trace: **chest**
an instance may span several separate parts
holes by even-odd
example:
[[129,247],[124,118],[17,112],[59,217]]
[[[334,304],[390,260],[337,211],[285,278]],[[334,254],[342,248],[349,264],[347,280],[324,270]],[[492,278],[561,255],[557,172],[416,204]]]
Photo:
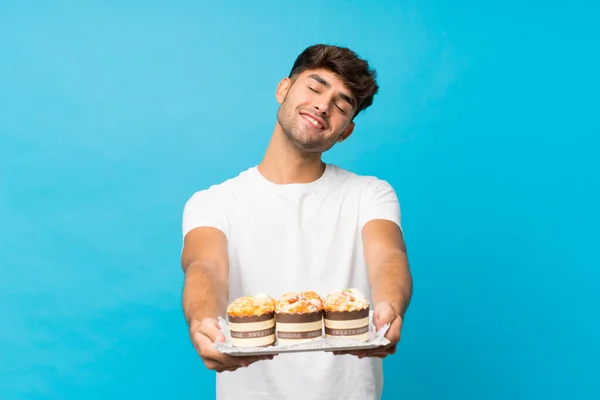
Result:
[[252,241],[256,246],[271,245],[286,246],[290,240],[299,248],[307,246],[301,250],[315,250],[324,240],[329,242],[334,241],[336,237],[349,236],[355,236],[359,215],[359,205],[358,200],[344,193],[337,192],[329,195],[305,194],[289,194],[285,195],[269,194],[257,194],[236,199],[232,203],[228,213],[231,241],[235,243]]
[[319,196],[312,194],[292,196],[258,195],[241,198],[233,202],[228,212],[230,267],[233,281],[238,281],[240,286],[247,287],[261,281],[261,288],[271,287],[275,291],[286,288],[293,291],[302,286],[327,289],[337,282],[337,286],[343,285],[360,254],[360,234],[358,230],[359,202],[348,195],[339,195]]

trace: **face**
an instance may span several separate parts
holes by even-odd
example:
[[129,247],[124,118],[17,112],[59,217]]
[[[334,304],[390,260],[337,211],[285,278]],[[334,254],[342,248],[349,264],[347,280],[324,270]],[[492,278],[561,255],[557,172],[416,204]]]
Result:
[[304,152],[321,153],[330,149],[335,143],[345,140],[352,132],[355,124],[351,121],[356,108],[356,101],[341,79],[335,74],[327,70],[317,69],[305,71],[292,81],[288,78],[281,81],[278,87],[276,95],[278,101],[281,105],[278,112],[278,122],[286,136],[291,142]]

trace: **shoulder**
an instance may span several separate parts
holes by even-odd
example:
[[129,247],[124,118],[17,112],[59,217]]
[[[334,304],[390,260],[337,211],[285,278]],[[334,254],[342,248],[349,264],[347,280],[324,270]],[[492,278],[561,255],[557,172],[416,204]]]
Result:
[[186,202],[184,208],[182,226],[184,236],[193,229],[199,227],[211,227],[219,229],[227,236],[229,229],[228,211],[231,207],[230,200],[235,193],[244,192],[244,189],[252,185],[247,182],[249,179],[247,175],[249,169],[238,175],[223,182],[195,192],[191,196]]
[[359,225],[361,230],[368,222],[376,219],[392,221],[401,228],[401,216],[399,200],[393,187],[389,182],[376,176],[362,175],[336,167],[335,169],[336,175],[344,181],[340,181],[343,185],[350,188],[352,195],[357,196],[358,204]]
[[196,191],[186,200],[186,207],[193,206],[202,203],[212,203],[215,205],[224,200],[230,193],[234,193],[242,191],[251,186],[250,178],[253,168],[250,168],[224,181]]
[[361,175],[334,165],[332,165],[332,168],[336,177],[340,182],[357,190],[363,195],[367,195],[378,192],[391,192],[395,193],[395,191],[391,184],[386,180],[372,175]]

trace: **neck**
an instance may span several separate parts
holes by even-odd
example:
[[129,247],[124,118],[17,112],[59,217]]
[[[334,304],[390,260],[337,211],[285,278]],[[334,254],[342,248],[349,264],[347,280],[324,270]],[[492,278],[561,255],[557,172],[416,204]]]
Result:
[[290,142],[279,124],[277,122],[262,162],[259,164],[258,169],[265,179],[277,184],[310,183],[320,178],[325,171],[325,165],[321,159],[321,153],[305,153],[300,150]]

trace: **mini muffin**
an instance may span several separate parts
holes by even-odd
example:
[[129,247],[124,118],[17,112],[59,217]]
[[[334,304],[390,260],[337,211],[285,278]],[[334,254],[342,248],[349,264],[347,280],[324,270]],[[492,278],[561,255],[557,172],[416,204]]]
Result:
[[306,291],[302,292],[289,292],[282,295],[278,300],[276,304],[276,324],[277,340],[278,344],[285,344],[296,343],[321,338],[323,334],[322,311],[322,299],[318,294],[312,291]]
[[263,295],[247,296],[238,298],[228,305],[227,312],[231,337],[231,344],[236,347],[266,347],[274,345],[275,341],[275,300],[269,296]]
[[329,294],[323,299],[324,321],[325,331],[326,337],[341,337],[350,338],[359,341],[364,342],[368,340],[369,326],[369,318],[370,304],[366,297],[356,289],[344,289]]

